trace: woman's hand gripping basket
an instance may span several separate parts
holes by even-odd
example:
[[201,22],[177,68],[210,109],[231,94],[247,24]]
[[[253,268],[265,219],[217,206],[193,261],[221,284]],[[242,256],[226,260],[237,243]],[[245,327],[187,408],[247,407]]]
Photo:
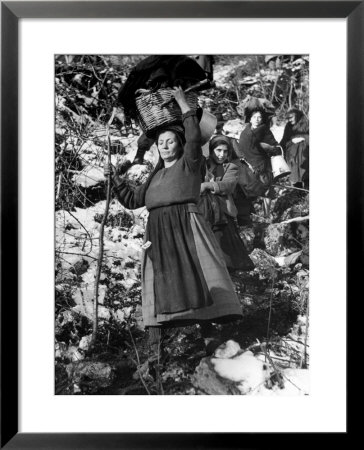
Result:
[[[150,136],[158,129],[165,126],[182,122],[182,118],[181,109],[175,101],[170,101],[173,97],[173,89],[164,88],[156,91],[143,90],[139,90],[139,94],[136,98],[136,103],[138,114],[138,119],[141,127],[146,134]],[[196,111],[198,107],[198,98],[195,92],[187,92],[185,94],[187,102],[191,109]]]

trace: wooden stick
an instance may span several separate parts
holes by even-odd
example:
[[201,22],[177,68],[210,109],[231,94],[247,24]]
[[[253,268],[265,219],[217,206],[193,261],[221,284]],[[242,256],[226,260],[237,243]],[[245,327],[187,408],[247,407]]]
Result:
[[267,335],[266,339],[267,341],[267,345],[269,345],[269,341],[270,327],[271,317],[272,307],[273,291],[275,282],[275,278],[273,275],[272,280],[272,284],[270,296],[269,310],[269,314],[267,328]]
[[[98,323],[98,307],[99,285],[103,256],[104,240],[103,242],[104,234],[104,228],[108,214],[110,202],[111,192],[111,174],[109,173],[107,180],[107,196],[105,209],[102,221],[100,226],[99,247],[99,253],[98,257],[96,273],[94,294],[93,317],[93,325],[92,336],[90,344],[90,349],[93,349],[97,339]],[[114,106],[113,111],[107,126],[108,154],[108,164],[111,165],[111,149],[110,130],[110,126],[114,118],[116,109]]]
[[301,217],[297,217],[295,218],[289,219],[285,221],[280,222],[280,224],[286,224],[294,222],[300,222],[309,220],[309,216],[301,216],[303,217],[299,216]]
[[309,190],[301,188],[299,188],[292,186],[282,185],[276,184],[272,184],[272,186],[276,187],[289,189],[298,190],[306,192],[309,192]]
[[309,299],[307,299],[307,303],[306,318],[306,329],[304,347],[304,363],[306,369],[307,367],[307,350],[308,344],[307,344],[309,325]]
[[138,351],[132,334],[131,332],[129,323],[128,322],[127,327],[128,331],[131,339],[136,356],[137,360],[137,369],[139,377],[148,395],[151,395],[149,390],[146,384],[140,371],[141,364]]
[[61,185],[62,179],[62,174],[61,172],[59,176],[58,183],[56,197],[56,201],[58,201],[60,194]]

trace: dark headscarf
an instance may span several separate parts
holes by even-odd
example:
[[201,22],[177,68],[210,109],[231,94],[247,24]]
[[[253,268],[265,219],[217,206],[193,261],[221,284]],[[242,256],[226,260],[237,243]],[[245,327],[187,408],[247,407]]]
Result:
[[[159,129],[155,135],[155,142],[158,148],[157,142],[160,134],[164,132],[169,131],[173,132],[176,136],[179,142],[182,149],[178,157],[179,159],[183,153],[183,148],[186,141],[185,139],[184,130],[183,126],[177,124],[175,125],[169,125],[164,128]],[[150,174],[145,184],[145,192],[149,185],[152,179],[157,172],[164,167],[164,163],[161,157],[159,156],[158,162],[153,170]]]
[[210,156],[213,151],[217,146],[222,145],[227,145],[228,147],[228,156],[227,161],[230,162],[234,161],[238,159],[237,149],[238,145],[237,141],[233,138],[223,135],[216,135],[210,140],[209,145],[209,152]]
[[287,111],[286,117],[288,117],[292,114],[295,114],[296,122],[297,124],[302,117],[303,115],[303,113],[302,111],[295,108],[292,108]]
[[232,146],[230,138],[226,136],[222,135],[216,135],[210,140],[209,145],[209,150],[210,156],[214,149],[220,145],[226,145],[228,148],[228,157],[230,157],[232,152]]
[[308,120],[302,111],[295,108],[291,108],[293,109],[288,110],[287,114],[286,118],[287,117],[291,114],[295,114],[296,119],[296,123],[292,126],[288,121],[286,125],[287,131],[290,131],[292,135],[295,134],[301,133],[306,134],[308,134],[309,130],[309,122]]
[[156,132],[155,137],[155,139],[156,145],[160,134],[169,131],[173,132],[176,136],[182,148],[183,148],[184,145],[186,141],[184,131],[184,127],[181,125],[176,124],[174,125],[169,125],[163,128],[161,128]]

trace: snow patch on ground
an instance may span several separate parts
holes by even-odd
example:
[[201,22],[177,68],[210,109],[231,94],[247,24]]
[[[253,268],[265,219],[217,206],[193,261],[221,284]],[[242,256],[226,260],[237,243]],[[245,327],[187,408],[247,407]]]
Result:
[[232,358],[212,358],[211,361],[214,366],[215,371],[222,377],[238,383],[237,387],[242,394],[246,394],[263,385],[265,381],[269,379],[270,374],[268,369],[268,365],[264,363],[254,356],[252,352],[248,351]]

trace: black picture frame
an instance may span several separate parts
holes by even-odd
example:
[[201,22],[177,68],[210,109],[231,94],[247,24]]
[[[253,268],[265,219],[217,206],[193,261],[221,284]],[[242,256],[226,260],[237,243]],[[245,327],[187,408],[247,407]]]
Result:
[[[248,433],[242,438],[241,433],[172,433],[69,433],[55,434],[18,432],[18,316],[18,304],[14,301],[18,294],[18,89],[18,24],[20,18],[347,18],[347,72],[348,76],[347,97],[347,242],[348,249],[347,268],[348,299],[351,292],[355,292],[363,273],[363,259],[352,256],[363,250],[363,217],[364,187],[363,183],[364,111],[364,1],[200,1],[192,2],[137,1],[93,2],[71,1],[1,2],[1,301],[1,448],[12,449],[104,449],[171,448],[175,449],[190,448],[255,448],[261,445],[263,439],[268,442],[273,435]],[[279,434],[280,447],[293,442],[289,434]],[[336,442],[348,437],[349,433],[339,433],[335,438]],[[309,437],[308,433],[302,436],[301,444]],[[321,441],[316,434],[316,444]],[[331,194],[335,195],[334,187]]]

